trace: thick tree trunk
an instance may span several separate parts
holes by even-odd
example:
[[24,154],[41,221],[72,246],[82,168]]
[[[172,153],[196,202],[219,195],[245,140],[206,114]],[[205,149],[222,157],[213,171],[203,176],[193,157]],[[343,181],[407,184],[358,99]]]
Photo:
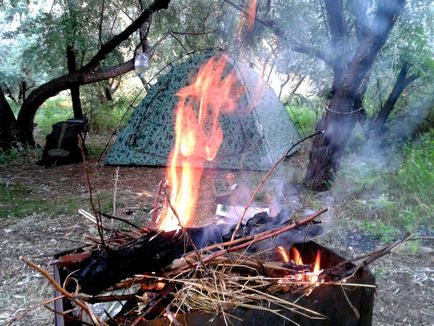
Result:
[[[78,119],[82,119],[83,115],[81,103],[80,96],[79,84],[75,84],[70,87],[72,105],[74,114],[74,118]],[[75,51],[72,46],[67,46],[66,55],[67,53],[67,60],[68,72],[70,73],[74,73],[77,71],[76,64],[76,56]]]
[[0,150],[6,150],[10,149],[12,144],[16,139],[15,134],[16,136],[16,120],[12,110],[8,102],[7,101],[5,96],[1,87],[0,88]]
[[309,156],[309,163],[304,180],[305,185],[310,189],[318,191],[327,190],[330,186],[339,167],[339,162],[344,152],[347,143],[358,119],[359,108],[355,107],[360,104],[363,94],[356,95],[349,91],[337,90],[330,101],[325,114],[316,127],[316,131],[325,131],[314,139]]
[[311,149],[309,162],[304,180],[305,185],[312,190],[321,191],[328,189],[333,181],[343,153],[360,114],[362,99],[366,89],[365,80],[379,52],[384,45],[404,5],[405,0],[393,0],[379,3],[375,16],[370,27],[359,41],[355,49],[347,48],[347,42],[348,29],[346,25],[342,1],[325,0],[330,35],[331,46],[336,52],[335,59],[331,63],[334,75],[332,96],[324,116],[317,125],[317,129],[326,131],[314,140]]

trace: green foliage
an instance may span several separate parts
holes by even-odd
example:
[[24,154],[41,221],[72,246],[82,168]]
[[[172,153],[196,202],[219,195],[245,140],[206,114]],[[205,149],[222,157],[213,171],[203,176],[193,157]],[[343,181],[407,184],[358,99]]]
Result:
[[[117,125],[121,120],[124,115],[129,108],[130,104],[127,98],[122,98],[124,99],[118,100],[114,103],[107,103],[97,110],[93,110],[89,112],[89,116],[91,124],[91,130],[96,133],[101,134],[112,132]],[[128,121],[129,117],[132,112],[131,108],[120,124],[119,129],[122,129]]]
[[406,144],[394,157],[401,155],[401,161],[394,165],[389,164],[393,159],[387,158],[382,164],[378,164],[378,153],[356,158],[352,155],[344,161],[334,189],[335,193],[349,192],[353,194],[343,206],[345,214],[361,221],[362,225],[366,230],[384,240],[389,240],[400,231],[414,232],[421,228],[432,228],[434,224],[432,218],[434,211],[434,129],[412,143]]
[[[88,98],[92,99],[92,95],[82,91],[83,99],[84,113],[86,113],[91,123],[91,132],[99,134],[106,134],[113,131],[131,104],[130,97],[120,95],[114,102],[107,102],[103,105],[99,104],[93,100],[89,101]],[[73,112],[69,96],[60,95],[46,101],[42,107],[38,110],[35,118],[36,128],[36,137],[42,141],[47,134],[51,133],[52,129],[52,125],[58,122],[73,118]],[[129,111],[119,128],[122,129],[127,122],[132,110]]]
[[113,97],[113,101],[108,101],[106,98],[104,93],[107,86],[102,83],[91,85],[86,85],[80,88],[81,92],[83,112],[87,115],[90,123],[90,131],[97,134],[104,134],[113,132],[116,126],[121,122],[118,129],[122,129],[128,121],[129,117],[133,110],[130,107],[135,104],[131,102],[134,98],[137,101],[142,99],[143,95],[139,94],[138,98],[136,98],[138,93],[141,91],[136,88],[138,87],[131,86],[127,89],[123,89],[117,90]]
[[0,150],[0,166],[3,165],[5,165],[11,162],[16,160],[18,156],[18,151],[16,148],[12,148],[12,149],[5,151]]
[[372,70],[369,80],[368,89],[364,101],[364,106],[369,117],[375,117],[391,92],[397,78],[399,72],[403,64],[407,63],[410,67],[408,75],[419,76],[416,80],[408,86],[396,104],[394,110],[391,115],[392,119],[397,112],[410,108],[416,103],[420,103],[422,97],[431,96],[434,91],[434,68],[432,54],[432,36],[434,32],[434,11],[429,9],[429,5],[426,1],[420,0],[412,0],[406,2],[405,8],[392,32],[386,45],[380,54]]
[[414,144],[407,144],[403,149],[404,160],[398,172],[398,174],[391,184],[411,192],[411,194],[418,198],[418,201],[425,202],[430,202],[434,201],[434,129],[432,131],[424,135]]
[[35,118],[35,122],[37,125],[37,131],[38,135],[42,138],[44,137],[52,131],[52,125],[60,121],[63,121],[73,117],[73,113],[70,102],[69,98],[62,96],[57,96],[46,101],[42,107],[37,111]]
[[380,220],[375,220],[377,221],[363,221],[362,224],[365,230],[371,234],[375,235],[376,237],[386,243],[388,243],[392,241],[398,234],[398,230],[394,227],[390,225],[385,224],[384,222]]
[[421,244],[419,240],[415,241],[410,241],[407,243],[407,247],[410,253],[410,254],[415,255],[417,254],[420,248]]
[[318,112],[306,106],[305,106],[291,104],[286,106],[287,111],[298,130],[302,135],[307,135],[313,133],[315,129],[315,126],[318,120],[318,116],[319,116]]

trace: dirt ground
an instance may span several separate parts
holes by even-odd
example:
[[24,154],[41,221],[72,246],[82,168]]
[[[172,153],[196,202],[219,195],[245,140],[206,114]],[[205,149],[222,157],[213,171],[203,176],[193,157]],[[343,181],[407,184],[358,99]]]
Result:
[[[86,239],[85,234],[95,234],[94,226],[77,212],[77,207],[89,210],[89,192],[81,164],[56,167],[47,169],[34,164],[35,159],[31,156],[28,160],[20,161],[0,168],[0,183],[10,185],[19,184],[28,189],[29,200],[51,201],[65,205],[65,210],[57,209],[49,211],[39,210],[35,206],[35,212],[21,216],[0,218],[0,324],[27,325],[53,325],[53,314],[40,305],[53,296],[53,291],[42,276],[27,267],[18,258],[24,256],[41,264],[48,264],[53,253],[80,246]],[[426,242],[414,254],[406,248],[402,248],[372,265],[371,270],[375,273],[378,287],[375,302],[373,325],[434,325],[434,256],[432,247]],[[158,184],[164,177],[164,168],[145,168],[121,167],[118,172],[116,214],[138,224],[149,218],[149,212],[152,207],[152,200]],[[346,257],[355,257],[368,251],[368,247],[377,247],[382,244],[374,241],[371,246],[367,246],[367,238],[359,234],[357,230],[342,229],[341,223],[333,223],[334,208],[330,207],[327,232],[318,240]],[[100,201],[100,206],[110,213],[113,208],[113,195],[116,176],[116,167],[97,165],[91,160],[90,165],[94,197]],[[201,204],[202,216],[198,218],[203,222],[214,208],[212,184],[221,183],[224,178],[225,171],[206,174],[202,193],[204,198]],[[236,173],[238,178],[249,179],[252,184],[261,178],[262,174],[254,173],[241,175]],[[333,206],[333,199],[323,195],[321,200],[329,206]],[[297,210],[313,209],[304,205],[301,199]],[[290,171],[291,178],[297,178],[295,171]],[[276,183],[271,182],[271,187],[276,187]],[[4,205],[0,197],[0,205]]]

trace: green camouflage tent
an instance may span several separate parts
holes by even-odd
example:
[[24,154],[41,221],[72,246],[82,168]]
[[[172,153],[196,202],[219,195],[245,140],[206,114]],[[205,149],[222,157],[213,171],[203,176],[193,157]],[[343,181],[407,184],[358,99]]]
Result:
[[[229,69],[234,69],[239,83],[245,90],[244,94],[239,101],[240,108],[251,108],[248,112],[221,116],[220,123],[224,136],[223,142],[216,157],[213,161],[204,163],[206,168],[268,170],[286,151],[298,138],[298,134],[288,114],[271,88],[265,85],[257,74],[249,66],[227,58]],[[172,147],[174,143],[174,108],[177,102],[176,92],[186,86],[202,64],[210,58],[212,54],[202,54],[191,57],[186,61],[175,66],[153,86],[140,104],[134,111],[127,126],[120,133],[107,159],[107,163],[113,165],[165,166]],[[252,100],[258,95],[258,83],[263,83],[264,87],[259,91],[259,99]]]

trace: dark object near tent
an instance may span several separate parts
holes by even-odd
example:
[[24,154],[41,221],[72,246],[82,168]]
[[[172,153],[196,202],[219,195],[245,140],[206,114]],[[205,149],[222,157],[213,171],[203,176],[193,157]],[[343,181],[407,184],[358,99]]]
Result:
[[[41,160],[36,163],[39,165],[43,165],[47,166],[68,164],[81,162],[83,161],[82,152],[79,143],[79,137],[81,137],[83,145],[85,140],[86,134],[88,130],[88,120],[86,119],[71,119],[57,123],[52,126],[52,131],[46,138],[46,142]],[[83,150],[86,154],[86,149]]]
[[[219,121],[225,138],[214,161],[206,161],[204,168],[237,169],[268,170],[286,151],[298,138],[298,134],[288,114],[271,88],[247,65],[226,57],[228,71],[234,71],[237,77],[237,82],[244,90],[244,94],[237,103],[241,113],[221,116]],[[118,165],[165,166],[175,141],[174,130],[175,115],[174,110],[178,100],[177,92],[182,88],[187,86],[202,64],[206,62],[214,53],[208,53],[191,57],[186,61],[173,67],[170,72],[159,78],[158,82],[152,86],[147,95],[133,113],[128,124],[120,134],[107,159],[107,164]]]

